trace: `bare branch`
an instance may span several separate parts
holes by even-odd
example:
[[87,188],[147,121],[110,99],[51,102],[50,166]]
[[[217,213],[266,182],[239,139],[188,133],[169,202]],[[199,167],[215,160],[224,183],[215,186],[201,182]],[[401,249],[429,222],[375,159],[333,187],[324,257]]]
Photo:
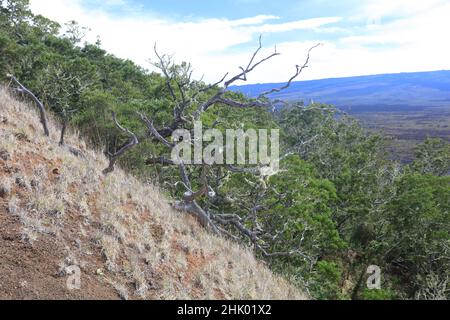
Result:
[[243,103],[230,99],[224,98],[223,96],[225,92],[221,91],[199,107],[199,108],[194,115],[194,119],[198,119],[202,113],[206,111],[212,106],[218,103],[221,103],[231,107],[238,108],[246,108],[255,107],[270,108],[272,104],[259,101],[258,100],[245,103]]
[[275,88],[261,94],[260,97],[264,97],[272,93],[280,92],[288,88],[296,78],[298,78],[305,68],[307,68],[310,60],[310,55],[312,51],[313,50],[321,45],[321,43],[319,43],[314,46],[308,50],[307,58],[305,62],[302,66],[296,65],[296,72],[288,81],[285,85],[279,88]]
[[184,184],[188,190],[192,192],[192,186],[188,175],[187,172],[186,168],[183,162],[182,161],[179,165],[179,167],[180,175]]
[[154,165],[158,164],[165,165],[176,165],[176,164],[173,160],[165,158],[166,157],[162,156],[160,157],[152,158],[148,158],[145,163],[147,165]]
[[[185,193],[184,201],[187,202],[191,202],[203,196],[208,194],[209,188],[206,176],[206,167],[204,164],[203,167],[201,177],[201,181],[203,182],[203,186],[196,192],[193,192],[191,189],[186,195]],[[182,172],[182,176],[185,176],[184,180],[188,181],[187,174]],[[183,165],[180,169],[181,170],[183,169]],[[190,186],[190,181],[189,184]]]
[[[255,63],[256,57],[262,48],[261,36],[259,39],[259,45],[257,49],[253,54],[246,68],[240,67],[241,72],[237,74],[230,79],[224,83],[224,87],[218,93],[212,97],[206,102],[199,106],[198,110],[194,114],[194,118],[198,119],[202,113],[206,111],[213,105],[219,102],[223,103],[229,106],[242,108],[254,106],[265,107],[270,106],[261,102],[253,102],[248,104],[244,104],[228,99],[223,98],[223,96],[227,91],[228,87],[238,80],[247,81],[247,74],[253,71],[257,67],[263,63],[276,56],[281,55],[276,51]],[[222,83],[228,74],[226,74],[223,79],[216,84]]]
[[221,218],[227,220],[236,220],[242,222],[242,218],[239,215],[235,214],[216,214],[215,217]]
[[255,237],[253,232],[245,227],[239,220],[233,219],[224,219],[217,215],[214,215],[213,218],[215,220],[221,224],[224,225],[232,225],[237,228],[237,229],[240,233],[248,238],[253,242]]
[[48,124],[46,112],[45,108],[42,102],[28,89],[19,82],[13,75],[7,73],[7,77],[17,85],[19,86],[20,92],[23,92],[27,94],[31,97],[38,107],[40,112],[40,119],[41,123],[43,126],[44,132],[47,137],[50,135],[48,127]]
[[207,87],[200,90],[199,89],[200,94],[202,92],[206,92],[217,86],[223,82],[229,74],[228,71],[220,80],[215,83],[212,84],[208,86]]
[[[272,102],[262,102],[261,99],[272,93],[279,92],[288,88],[296,78],[298,78],[305,68],[307,68],[309,63],[312,50],[318,47],[320,43],[309,49],[306,61],[302,66],[297,65],[295,74],[291,77],[285,85],[279,88],[275,88],[261,94],[256,101],[246,103],[242,103],[229,99],[223,97],[230,85],[239,80],[246,81],[247,79],[247,74],[251,72],[260,65],[274,57],[280,55],[275,48],[275,52],[256,62],[255,59],[262,48],[261,37],[259,39],[259,45],[257,49],[253,54],[246,68],[240,67],[241,72],[232,77],[232,78],[224,83],[224,87],[218,93],[202,104],[194,114],[194,118],[198,119],[202,113],[208,110],[212,106],[217,103],[222,103],[228,106],[242,108],[254,107],[275,108],[274,104],[282,102],[279,100]],[[225,77],[212,86],[222,83],[228,74]],[[211,86],[206,89],[211,89]]]
[[178,210],[187,212],[195,216],[199,221],[202,226],[207,229],[216,234],[220,234],[220,232],[216,226],[211,219],[209,214],[195,201],[195,199],[207,193],[208,191],[206,180],[206,171],[205,166],[202,173],[202,177],[205,181],[205,186],[201,188],[202,189],[195,193],[192,191],[192,187],[184,162],[179,165],[180,174],[182,179],[183,184],[187,190],[185,195],[183,201],[179,201],[174,204],[174,208]]
[[145,115],[139,112],[137,112],[141,119],[146,125],[148,129],[149,133],[162,143],[171,149],[175,147],[175,145],[171,143],[162,136],[154,126],[152,121]]
[[195,120],[198,120],[203,112],[205,112],[210,107],[215,104],[220,97],[225,93],[224,90],[220,90],[220,92],[219,92],[208,100],[199,106],[198,110],[194,113],[194,116],[193,116]]
[[221,234],[236,242],[238,242],[240,241],[239,237],[234,235],[230,232],[229,232],[223,228],[219,227],[221,226],[216,226],[218,230],[219,230]]
[[113,111],[112,113],[112,117],[115,124],[120,130],[126,133],[130,136],[130,139],[129,143],[124,146],[119,150],[115,153],[110,155],[110,162],[108,168],[104,169],[102,174],[106,175],[114,171],[114,167],[116,162],[124,153],[138,144],[139,144],[139,141],[137,137],[134,133],[120,125],[118,121],[117,120],[116,115]]
[[245,69],[241,67],[239,68],[243,71],[242,72],[236,75],[229,80],[224,83],[225,89],[229,87],[230,85],[239,80],[246,81],[247,79],[247,74],[251,72],[257,67],[268,60],[276,56],[280,55],[279,53],[275,51],[275,52],[264,58],[255,63],[254,62],[255,59],[258,54],[262,48],[262,38],[260,35],[259,40],[259,45],[257,49],[253,54],[251,58],[249,63]]
[[191,214],[195,216],[199,221],[202,226],[208,230],[209,230],[215,234],[220,234],[220,232],[207,213],[198,205],[196,201],[189,202],[181,201],[174,204],[174,208],[180,211],[183,211]]
[[169,72],[167,69],[168,65],[167,65],[165,60],[166,56],[164,55],[160,55],[157,50],[157,45],[155,42],[154,47],[154,51],[159,60],[159,65],[154,65],[157,67],[162,71],[166,79],[166,84],[173,99],[175,102],[177,99],[175,93],[175,92],[171,83],[172,77],[170,77]]
[[[258,44],[259,44],[258,48],[254,53],[248,65],[247,66],[246,70],[248,70],[252,65],[255,58],[259,52],[262,48],[262,35],[260,35],[258,40]],[[276,50],[275,51],[276,53]]]
[[216,100],[216,103],[221,103],[231,107],[238,108],[247,108],[254,107],[269,108],[271,104],[267,103],[264,103],[260,101],[251,101],[246,103],[242,103],[234,100],[224,98],[220,98]]

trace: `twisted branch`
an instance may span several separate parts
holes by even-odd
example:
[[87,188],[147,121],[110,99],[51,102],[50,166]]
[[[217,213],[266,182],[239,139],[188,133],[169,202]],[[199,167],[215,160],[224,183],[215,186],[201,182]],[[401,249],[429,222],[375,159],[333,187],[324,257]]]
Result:
[[117,128],[118,128],[122,131],[130,136],[130,141],[114,154],[110,154],[110,160],[108,168],[104,169],[102,174],[106,175],[113,172],[114,170],[115,164],[118,159],[130,149],[139,144],[139,141],[136,135],[128,129],[120,125],[116,117],[116,113],[112,111],[112,117],[115,124]]
[[319,43],[309,49],[308,52],[306,60],[302,66],[296,65],[296,72],[288,81],[285,85],[279,88],[274,88],[261,94],[259,98],[264,97],[270,94],[280,92],[290,87],[293,81],[300,76],[304,69],[308,68],[310,59],[311,52],[316,48],[320,46],[322,44],[320,43]]
[[19,88],[17,91],[29,95],[36,104],[39,109],[40,115],[40,121],[43,126],[44,132],[47,137],[51,136],[50,135],[48,127],[48,122],[45,108],[42,102],[28,89],[17,80],[13,75],[9,74],[7,74],[7,78],[8,78],[16,84]]

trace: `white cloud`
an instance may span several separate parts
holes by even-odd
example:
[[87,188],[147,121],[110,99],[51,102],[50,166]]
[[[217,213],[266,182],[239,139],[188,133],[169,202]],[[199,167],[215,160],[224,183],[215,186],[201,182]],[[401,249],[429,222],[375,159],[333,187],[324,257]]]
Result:
[[[427,6],[421,1],[400,1],[395,2],[398,9],[397,14],[407,12],[409,15],[384,23],[366,26],[366,30],[360,35],[341,38],[335,44],[333,58],[340,57],[342,65],[346,65],[351,71],[357,64],[357,69],[351,72],[356,73],[359,69],[369,73],[421,71],[444,69],[450,69],[450,42],[446,41],[446,33],[450,28],[450,2],[436,1],[425,2]],[[410,8],[404,8],[404,11],[400,10],[402,4],[410,4]],[[387,8],[382,6],[383,14],[391,13]],[[345,56],[341,53],[347,54],[352,63],[346,62]],[[342,70],[338,72],[346,72]]]
[[268,24],[257,26],[252,28],[255,33],[265,33],[282,32],[298,30],[307,29],[313,29],[318,28],[325,25],[338,22],[343,19],[339,17],[325,17],[323,18],[316,18],[304,20],[290,22],[277,24]]
[[[149,69],[148,59],[154,57],[153,46],[156,41],[161,52],[175,53],[176,59],[192,62],[199,78],[204,72],[206,81],[213,82],[229,71],[239,71],[238,67],[247,63],[257,45],[257,37],[260,33],[277,35],[287,31],[302,30],[308,35],[315,37],[327,36],[326,41],[315,40],[303,41],[283,41],[276,46],[282,55],[263,65],[249,76],[249,83],[260,82],[283,82],[295,71],[295,65],[303,63],[308,49],[319,41],[325,44],[313,52],[310,67],[300,79],[311,79],[381,73],[444,69],[450,69],[450,46],[444,33],[450,29],[450,3],[438,0],[423,1],[411,0],[371,0],[361,7],[359,19],[378,18],[378,23],[354,27],[347,25],[351,18],[343,20],[339,17],[325,17],[289,22],[279,22],[280,18],[272,15],[258,15],[239,20],[221,19],[205,19],[187,22],[171,21],[156,14],[127,14],[123,17],[112,16],[100,9],[87,11],[81,4],[81,0],[31,0],[32,10],[62,23],[73,19],[92,29],[89,41],[95,41],[97,34],[101,39],[105,49],[123,58],[128,58]],[[261,56],[272,52],[274,48],[267,48],[261,52]],[[124,0],[110,0],[119,5]],[[346,21],[347,26],[333,24]],[[385,16],[391,16],[389,22],[384,22]],[[396,21],[391,15],[397,15]]]
[[[177,22],[166,20],[151,14],[131,16],[126,16],[121,18],[113,17],[105,12],[100,10],[87,11],[81,4],[81,0],[31,0],[31,7],[34,12],[42,14],[61,23],[71,20],[77,20],[81,25],[90,27],[92,31],[87,40],[93,42],[99,35],[105,49],[123,58],[128,58],[145,67],[150,67],[147,60],[153,56],[153,46],[156,41],[161,52],[175,53],[177,59],[192,62],[198,72],[197,76],[204,72],[206,80],[211,81],[227,70],[237,70],[238,66],[246,62],[256,44],[257,35],[261,33],[265,34],[303,29],[315,29],[327,24],[337,22],[341,18],[320,18],[296,21],[287,23],[266,23],[271,20],[276,20],[280,17],[269,15],[259,15],[243,19],[234,20],[224,19],[207,19],[191,22]],[[244,44],[249,44],[249,48],[240,52],[226,53],[227,49]]]
[[229,21],[229,25],[232,26],[237,26],[252,25],[259,24],[263,23],[268,20],[276,20],[280,19],[279,17],[271,15],[258,15],[258,16]]
[[394,20],[383,24],[372,25],[368,25],[364,35],[343,38],[342,41],[349,44],[371,45],[369,44],[414,44],[418,45],[431,44],[430,42],[437,42],[434,44],[442,47],[446,43],[438,44],[441,42],[445,32],[450,29],[450,2],[427,10],[411,16]]
[[387,16],[409,16],[417,14],[439,6],[445,4],[446,0],[367,0],[363,2],[363,4],[359,13],[365,16],[372,20],[379,20]]

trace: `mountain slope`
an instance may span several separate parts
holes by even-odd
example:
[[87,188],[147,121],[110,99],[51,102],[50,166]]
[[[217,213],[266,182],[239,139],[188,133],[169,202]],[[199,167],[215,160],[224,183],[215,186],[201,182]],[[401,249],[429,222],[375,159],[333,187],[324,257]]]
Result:
[[[312,100],[323,103],[332,104],[340,108],[356,112],[361,111],[415,111],[431,107],[443,107],[450,108],[450,71],[435,71],[427,72],[389,74],[342,78],[295,82],[287,89],[279,93],[274,94],[270,97],[287,100],[302,100],[308,103]],[[256,84],[252,85],[236,86],[231,90],[239,91],[251,97],[255,97],[259,94],[272,88],[281,86],[279,84]]]
[[[85,158],[74,156],[68,149],[57,144],[57,124],[52,120],[50,140],[43,136],[37,115],[32,108],[12,98],[4,88],[0,89],[0,299],[266,299],[302,299],[306,297],[283,279],[273,274],[260,262],[256,261],[251,252],[233,243],[206,233],[191,216],[173,211],[158,189],[151,185],[145,184],[119,170],[105,178],[101,172],[107,165],[107,160],[100,154],[88,149],[74,134],[66,138],[69,144],[83,151]],[[81,270],[81,289],[71,291],[66,288],[69,266],[78,266]]]

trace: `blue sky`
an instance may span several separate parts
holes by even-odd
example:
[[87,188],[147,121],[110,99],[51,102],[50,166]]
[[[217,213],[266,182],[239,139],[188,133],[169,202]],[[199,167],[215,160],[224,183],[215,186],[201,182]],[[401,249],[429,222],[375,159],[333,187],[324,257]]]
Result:
[[160,0],[142,1],[136,0],[120,1],[109,1],[87,0],[82,2],[88,7],[94,9],[101,6],[105,9],[120,15],[124,7],[130,9],[137,8],[142,11],[157,12],[169,18],[180,19],[224,18],[235,19],[240,19],[260,14],[271,15],[276,15],[287,19],[312,18],[323,15],[331,15],[348,13],[353,10],[359,1],[352,0],[344,1],[299,1],[292,0],[278,1],[256,0],[183,0]]
[[324,44],[313,52],[310,68],[304,73],[302,79],[312,79],[370,74],[450,69],[450,46],[445,33],[450,29],[450,0],[316,0],[304,1],[287,0],[281,1],[247,0],[66,0],[31,0],[32,9],[62,23],[73,19],[92,29],[86,40],[93,41],[99,36],[105,48],[123,58],[128,58],[149,69],[148,59],[155,59],[152,50],[155,41],[161,51],[174,54],[176,59],[193,62],[197,77],[204,76],[207,81],[213,81],[228,71],[232,72],[247,62],[257,43],[258,36],[263,35],[264,55],[273,52],[275,45],[282,55],[255,71],[249,78],[249,83],[264,82],[280,82],[289,78],[296,65],[303,62],[308,48],[319,42]]

